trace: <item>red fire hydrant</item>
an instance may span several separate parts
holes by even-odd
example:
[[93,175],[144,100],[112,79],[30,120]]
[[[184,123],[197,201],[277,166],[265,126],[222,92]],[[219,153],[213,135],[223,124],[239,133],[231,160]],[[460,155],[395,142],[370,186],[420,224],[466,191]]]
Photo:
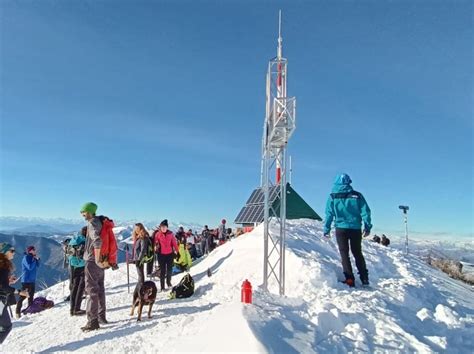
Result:
[[242,284],[241,291],[241,302],[251,304],[252,302],[252,286],[250,282],[246,279]]

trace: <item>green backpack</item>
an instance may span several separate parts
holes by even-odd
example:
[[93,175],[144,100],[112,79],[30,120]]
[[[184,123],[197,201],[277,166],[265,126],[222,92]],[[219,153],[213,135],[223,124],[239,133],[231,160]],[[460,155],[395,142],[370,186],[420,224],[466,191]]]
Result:
[[146,254],[141,261],[140,264],[141,265],[148,263],[153,262],[154,258],[154,252],[153,243],[150,238],[145,238],[146,242],[146,250],[147,248]]

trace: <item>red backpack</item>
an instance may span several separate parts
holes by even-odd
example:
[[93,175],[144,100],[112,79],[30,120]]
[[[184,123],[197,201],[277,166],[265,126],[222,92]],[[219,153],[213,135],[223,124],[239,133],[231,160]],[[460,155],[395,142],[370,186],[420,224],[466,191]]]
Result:
[[113,231],[114,225],[114,221],[105,216],[99,216],[102,223],[102,229],[100,234],[102,243],[100,254],[100,261],[103,262],[107,261],[113,269],[117,266],[117,253],[118,249],[116,239]]

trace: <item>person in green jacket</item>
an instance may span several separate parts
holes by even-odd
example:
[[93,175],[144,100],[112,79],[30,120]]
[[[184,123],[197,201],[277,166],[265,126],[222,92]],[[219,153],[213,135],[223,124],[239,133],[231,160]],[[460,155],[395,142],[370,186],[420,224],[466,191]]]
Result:
[[349,256],[349,247],[355,259],[361,282],[365,285],[369,284],[368,272],[362,250],[362,226],[364,230],[364,236],[369,236],[372,227],[371,220],[371,211],[365,199],[361,193],[354,191],[351,185],[352,181],[350,177],[346,174],[342,174],[337,176],[331,193],[327,201],[326,208],[326,216],[324,228],[324,236],[329,237],[330,232],[333,221],[336,229],[336,238],[340,254],[344,274],[346,279],[345,283],[351,287],[355,285],[355,280]]

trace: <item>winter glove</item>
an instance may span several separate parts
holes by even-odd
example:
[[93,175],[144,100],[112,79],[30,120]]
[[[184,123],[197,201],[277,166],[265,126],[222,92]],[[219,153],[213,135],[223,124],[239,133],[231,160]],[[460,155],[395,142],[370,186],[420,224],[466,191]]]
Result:
[[331,234],[327,233],[323,235],[325,238],[330,239],[330,235]]
[[180,256],[179,253],[176,253],[175,256],[176,261],[179,261]]
[[364,231],[362,235],[363,238],[368,237],[370,234],[370,230],[364,230]]

